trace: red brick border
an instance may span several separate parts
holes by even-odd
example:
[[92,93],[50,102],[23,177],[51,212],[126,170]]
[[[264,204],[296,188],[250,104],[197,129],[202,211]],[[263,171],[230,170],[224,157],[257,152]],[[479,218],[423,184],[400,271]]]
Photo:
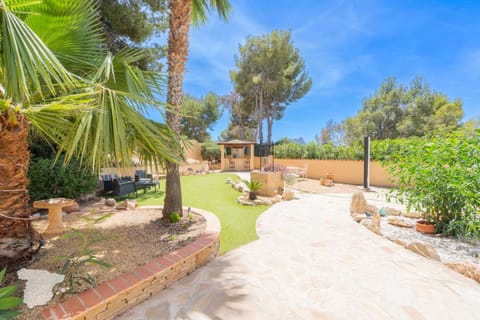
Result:
[[[97,287],[88,290],[61,303],[43,310],[43,319],[48,320],[73,319],[71,320],[109,319],[148,298],[153,294],[164,289],[174,282],[182,278],[201,266],[214,259],[218,252],[219,245],[220,223],[217,217],[210,212],[199,209],[193,209],[192,211],[201,215],[206,219],[207,224],[205,232],[195,241],[180,249],[158,258],[125,274],[103,283]],[[160,208],[159,206],[141,207],[144,208]]]

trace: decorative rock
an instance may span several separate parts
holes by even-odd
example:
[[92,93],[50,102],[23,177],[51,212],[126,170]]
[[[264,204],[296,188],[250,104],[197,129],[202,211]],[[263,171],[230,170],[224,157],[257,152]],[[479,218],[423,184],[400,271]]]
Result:
[[138,203],[135,201],[134,200],[126,199],[124,203],[116,207],[117,210],[133,210],[137,208],[138,207]]
[[[373,205],[367,204],[366,210],[365,212],[372,215],[378,214],[378,209],[377,207]],[[380,217],[379,214],[378,216]]]
[[403,241],[399,239],[396,239],[392,240],[393,242],[398,244],[401,245],[401,246],[406,248],[407,244]]
[[368,229],[374,233],[378,235],[381,235],[380,228],[380,216],[377,211],[377,213],[373,214],[373,217],[370,219],[365,219],[361,220],[360,224],[364,226]]
[[355,214],[353,217],[354,220],[358,223],[364,219],[367,219],[367,215],[365,213],[361,213],[359,214]]
[[407,244],[406,248],[414,252],[427,258],[439,261],[441,260],[436,250],[432,245],[420,242],[411,242]]
[[420,213],[412,212],[405,212],[401,214],[403,216],[409,218],[415,219],[419,219],[421,218],[421,214]]
[[67,213],[71,213],[80,211],[80,207],[78,203],[75,201],[74,200],[74,204],[70,206],[66,207],[65,206],[62,210]]
[[351,200],[350,208],[350,212],[353,213],[365,213],[367,210],[367,202],[362,192],[358,191],[359,192],[354,193]]
[[399,216],[401,215],[401,211],[397,209],[388,207],[385,207],[382,209],[386,210],[386,215],[395,216]]
[[445,262],[444,264],[455,271],[460,273],[480,283],[480,266],[471,262],[467,261],[456,261],[454,262]]
[[246,185],[242,182],[240,182],[242,181],[238,182],[233,185],[234,189],[240,192],[242,192],[249,191],[249,190]]
[[284,192],[284,193],[282,197],[282,200],[290,201],[294,199],[295,197],[295,195],[293,191],[287,190],[285,191]]
[[105,200],[105,205],[111,207],[116,207],[117,205],[117,201],[116,203],[115,199],[111,198]]
[[395,216],[390,216],[387,218],[387,222],[392,225],[399,226],[397,227],[413,228],[415,224],[410,220],[403,219],[399,217]]
[[53,295],[52,290],[56,284],[62,282],[64,279],[64,275],[54,274],[56,273],[51,273],[45,270],[31,270],[23,268],[17,272],[18,274],[18,278],[22,280],[27,280],[26,286],[24,292],[24,303],[30,308],[48,303],[52,299]]
[[225,185],[226,184],[234,185],[235,184],[233,180],[229,178],[228,177],[225,181]]

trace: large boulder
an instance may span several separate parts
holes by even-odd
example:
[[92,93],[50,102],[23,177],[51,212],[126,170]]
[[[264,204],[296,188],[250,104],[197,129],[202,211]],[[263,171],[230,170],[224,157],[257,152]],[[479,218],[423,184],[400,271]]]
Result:
[[367,210],[367,202],[363,194],[363,192],[359,191],[355,193],[354,193],[351,200],[350,207],[350,212],[353,213],[365,213]]
[[416,225],[415,224],[412,220],[408,219],[404,219],[400,217],[394,216],[390,216],[387,218],[387,222],[392,225],[400,227],[411,228],[412,228]]
[[406,248],[414,252],[427,258],[439,261],[441,260],[439,255],[436,250],[432,245],[420,242],[411,242],[407,244]]

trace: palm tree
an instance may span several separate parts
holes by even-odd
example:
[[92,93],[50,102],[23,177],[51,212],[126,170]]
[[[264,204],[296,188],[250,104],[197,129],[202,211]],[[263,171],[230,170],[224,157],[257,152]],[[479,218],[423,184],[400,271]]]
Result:
[[[11,238],[31,240],[34,234],[28,219],[30,215],[27,174],[29,159],[27,136],[31,130],[59,147],[59,153],[65,153],[65,161],[78,157],[96,171],[114,161],[129,165],[133,153],[139,153],[146,162],[156,165],[167,160],[173,162],[177,161],[178,145],[170,131],[157,125],[144,117],[144,113],[152,106],[160,105],[154,98],[162,89],[160,76],[152,72],[142,71],[133,66],[143,57],[142,53],[131,50],[120,51],[115,57],[105,52],[96,2],[89,0],[0,0],[0,239]],[[0,265],[6,265],[11,261],[0,254]],[[28,250],[24,253],[27,257],[32,253]]]
[[[197,25],[205,22],[207,18],[207,13],[212,9],[216,9],[220,17],[227,19],[227,15],[231,8],[230,4],[228,0],[169,0],[169,27],[168,50],[168,78],[167,101],[168,108],[167,113],[167,124],[172,131],[178,135],[180,134],[180,116],[183,98],[183,78],[185,71],[185,65],[188,55],[188,34],[191,20]],[[163,217],[168,218],[172,212],[177,212],[182,213],[182,200],[179,167],[178,163],[172,162],[167,162],[166,189],[166,193],[163,211]]]

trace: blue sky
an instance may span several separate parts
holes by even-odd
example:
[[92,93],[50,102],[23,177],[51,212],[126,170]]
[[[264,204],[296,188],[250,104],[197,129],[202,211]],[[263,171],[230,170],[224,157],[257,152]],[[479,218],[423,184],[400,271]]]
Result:
[[[393,76],[401,83],[407,84],[416,76],[423,76],[433,89],[447,94],[451,99],[460,98],[464,103],[465,119],[480,117],[480,1],[445,1],[333,0],[322,1],[314,0],[231,0],[233,10],[228,23],[212,15],[206,24],[190,31],[190,49],[183,89],[198,98],[211,91],[221,95],[233,90],[228,71],[234,68],[234,56],[248,35],[259,35],[268,33],[275,29],[290,30],[295,45],[306,62],[306,68],[313,81],[312,89],[305,97],[288,107],[284,118],[274,123],[273,136],[275,140],[284,137],[296,138],[301,137],[311,142],[330,118],[338,122],[357,113],[364,98],[374,93],[386,77]],[[227,127],[229,114],[225,112],[224,116],[216,123],[212,132],[212,139],[216,140],[221,131]]]

